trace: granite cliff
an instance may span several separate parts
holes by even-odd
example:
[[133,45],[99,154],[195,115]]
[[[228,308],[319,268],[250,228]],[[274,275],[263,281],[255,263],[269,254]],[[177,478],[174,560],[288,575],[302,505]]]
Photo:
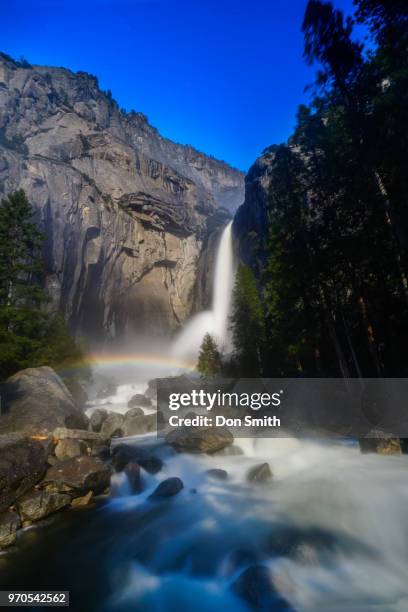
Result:
[[268,209],[269,191],[271,183],[271,176],[274,153],[266,150],[263,155],[256,160],[249,170],[245,178],[245,196],[243,204],[239,207],[234,217],[233,230],[238,258],[244,263],[252,268],[258,276],[268,252],[266,244],[268,228]]
[[96,78],[84,72],[73,73],[67,69],[30,65],[0,54],[0,197],[19,187],[24,188],[35,208],[38,220],[46,235],[44,254],[46,266],[46,284],[52,297],[52,307],[62,310],[74,331],[89,338],[118,338],[133,332],[168,334],[175,330],[200,304],[202,289],[196,287],[197,270],[212,232],[217,232],[225,219],[225,207],[232,213],[243,199],[243,174],[220,161],[162,137],[142,113],[121,111],[110,93],[101,91]]

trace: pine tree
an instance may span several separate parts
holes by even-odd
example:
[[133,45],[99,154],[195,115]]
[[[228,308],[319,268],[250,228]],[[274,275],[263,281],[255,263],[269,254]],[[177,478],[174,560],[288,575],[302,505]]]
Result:
[[2,200],[0,204],[0,381],[22,368],[44,365],[56,366],[73,361],[83,361],[83,350],[70,335],[63,319],[59,314],[50,315],[44,308],[49,299],[41,284],[43,271],[41,252],[43,237],[33,219],[33,210],[23,190],[18,190]]
[[199,353],[197,367],[198,372],[204,377],[209,378],[214,377],[220,373],[221,369],[221,356],[215,339],[208,333],[204,337]]
[[265,324],[263,308],[255,278],[249,267],[240,264],[237,272],[233,295],[233,303],[231,319],[231,326],[234,349],[234,354],[238,367],[239,375],[247,377],[256,377],[262,373],[263,365],[263,356],[265,341]]

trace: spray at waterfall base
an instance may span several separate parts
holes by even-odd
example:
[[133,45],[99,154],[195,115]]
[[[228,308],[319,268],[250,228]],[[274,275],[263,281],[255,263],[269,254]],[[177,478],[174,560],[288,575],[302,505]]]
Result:
[[408,418],[406,414],[406,398],[408,394],[408,379],[402,379],[199,379],[185,375],[180,378],[159,380],[157,390],[158,405],[157,416],[157,437],[164,437],[176,430],[188,431],[193,435],[205,428],[216,430],[227,427],[236,438],[245,437],[313,437],[376,438],[381,431],[389,436],[408,437]]

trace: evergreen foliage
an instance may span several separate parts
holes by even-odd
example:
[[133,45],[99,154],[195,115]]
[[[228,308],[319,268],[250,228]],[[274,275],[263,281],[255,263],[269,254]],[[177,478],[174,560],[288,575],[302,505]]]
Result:
[[264,313],[255,278],[249,267],[240,264],[237,272],[233,295],[233,303],[231,319],[231,325],[234,349],[234,358],[239,375],[249,377],[259,376],[262,372],[262,364],[265,335],[265,328]]
[[406,376],[408,372],[406,349],[408,337],[408,174],[406,167],[408,152],[408,8],[407,2],[388,2],[377,0],[355,0],[356,19],[371,31],[370,49],[353,40],[353,22],[328,2],[309,0],[303,23],[306,60],[319,65],[315,96],[311,105],[299,107],[295,132],[288,143],[267,149],[273,156],[268,214],[268,258],[260,279],[266,315],[266,334],[260,332],[268,347],[262,365],[264,375],[355,376]]
[[198,371],[203,377],[208,378],[214,377],[220,373],[221,369],[221,356],[216,341],[208,332],[204,337],[200,350],[198,358],[197,369]]
[[3,380],[20,369],[43,365],[60,366],[82,361],[84,355],[83,350],[70,335],[64,320],[60,314],[48,314],[45,307],[49,299],[41,285],[43,270],[41,252],[43,237],[33,220],[33,210],[23,190],[18,190],[2,200],[0,204],[0,380]]

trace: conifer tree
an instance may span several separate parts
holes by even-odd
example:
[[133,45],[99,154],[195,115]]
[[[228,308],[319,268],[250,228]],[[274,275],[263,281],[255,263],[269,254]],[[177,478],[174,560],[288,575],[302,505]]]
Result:
[[219,374],[221,369],[221,356],[216,341],[208,332],[204,337],[199,353],[197,367],[198,372],[205,378],[212,378]]
[[265,324],[263,307],[258,290],[255,277],[249,267],[240,264],[237,272],[233,295],[233,302],[231,320],[231,326],[234,349],[234,356],[238,366],[238,371],[241,376],[250,377],[255,377],[262,374],[265,337]]
[[41,252],[43,237],[33,219],[33,210],[23,190],[18,190],[9,195],[0,202],[0,381],[22,368],[44,365],[58,365],[83,359],[83,350],[72,338],[61,315],[47,313],[45,306],[49,299],[42,285],[43,266]]

